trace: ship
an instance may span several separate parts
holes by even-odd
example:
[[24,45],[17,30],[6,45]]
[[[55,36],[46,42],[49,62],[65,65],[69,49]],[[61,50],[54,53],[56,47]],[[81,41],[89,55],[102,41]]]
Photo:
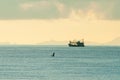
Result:
[[74,41],[69,41],[68,46],[71,47],[85,47],[84,42],[84,40],[80,41],[78,41],[72,40]]

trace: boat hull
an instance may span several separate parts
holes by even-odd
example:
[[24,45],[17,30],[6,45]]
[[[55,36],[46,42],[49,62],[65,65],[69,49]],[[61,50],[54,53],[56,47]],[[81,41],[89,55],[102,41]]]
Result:
[[71,47],[85,47],[83,43],[79,44],[81,45],[74,45],[68,44],[70,48]]

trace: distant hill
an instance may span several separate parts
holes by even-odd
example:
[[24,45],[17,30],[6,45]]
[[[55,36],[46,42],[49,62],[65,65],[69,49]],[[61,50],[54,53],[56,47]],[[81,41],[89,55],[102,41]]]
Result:
[[10,45],[12,43],[8,42],[0,42],[0,45]]
[[[90,45],[115,45],[120,46],[120,37],[116,38],[108,42],[104,43],[100,43],[89,41],[85,41],[85,46]],[[42,43],[37,43],[37,45],[68,45],[69,41],[61,41],[49,40],[51,41],[40,42]],[[16,44],[12,44],[8,42],[0,42],[0,45],[18,45]]]
[[85,41],[85,45],[102,45],[102,44],[95,42],[89,41]]
[[120,45],[120,37],[119,37],[117,38],[116,38],[109,42],[105,43],[107,45]]
[[[109,42],[104,43],[100,43],[89,41],[85,41],[85,45],[115,45],[119,46],[120,44],[120,37],[119,37],[117,38],[116,38],[112,40]],[[46,41],[38,44],[42,45],[68,45],[69,41],[61,41],[49,40],[51,41]]]
[[[51,41],[46,41],[38,44],[42,45],[68,45],[69,41],[61,41],[49,40]],[[85,41],[85,45],[102,45],[100,44],[95,42],[89,41]]]
[[42,45],[67,45],[68,43],[68,41],[61,41],[49,40],[51,41],[46,41],[38,44]]

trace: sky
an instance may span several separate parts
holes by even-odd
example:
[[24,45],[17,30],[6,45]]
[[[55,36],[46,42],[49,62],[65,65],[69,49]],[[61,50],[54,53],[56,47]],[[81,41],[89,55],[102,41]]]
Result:
[[84,38],[87,41],[91,41],[101,43],[108,42],[115,38],[120,37],[120,9],[119,11],[120,5],[120,0],[0,0],[0,43],[24,44],[34,44],[52,40],[59,41],[79,40]]

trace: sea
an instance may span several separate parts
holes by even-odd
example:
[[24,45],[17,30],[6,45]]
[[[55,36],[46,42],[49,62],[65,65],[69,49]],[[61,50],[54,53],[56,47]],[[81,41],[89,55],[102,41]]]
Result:
[[[0,46],[0,80],[120,80],[120,46],[95,46],[75,47],[70,47],[62,45],[37,45],[3,45],[5,46]],[[55,56],[52,56],[53,53],[55,53]]]

